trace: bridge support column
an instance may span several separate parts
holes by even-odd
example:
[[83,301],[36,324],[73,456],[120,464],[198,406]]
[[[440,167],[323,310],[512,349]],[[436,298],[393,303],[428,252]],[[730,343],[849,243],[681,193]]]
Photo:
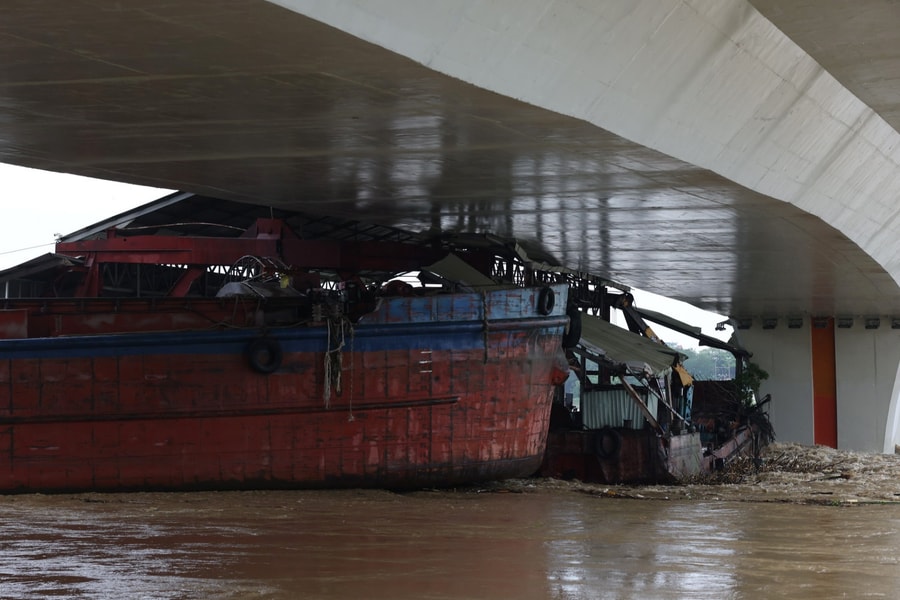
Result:
[[741,344],[754,354],[752,360],[771,375],[761,386],[761,394],[772,393],[770,414],[778,441],[835,446],[842,449],[872,452],[894,452],[894,445],[900,443],[900,411],[897,406],[900,393],[900,330],[892,329],[890,319],[854,318],[803,319],[798,328],[796,319],[790,329],[784,319],[755,319],[750,328],[736,331]]

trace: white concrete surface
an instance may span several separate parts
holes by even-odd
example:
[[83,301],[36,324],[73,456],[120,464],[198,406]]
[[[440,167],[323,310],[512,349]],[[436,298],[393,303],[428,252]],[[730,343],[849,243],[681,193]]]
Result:
[[900,361],[900,335],[883,320],[878,329],[865,329],[863,319],[855,319],[852,328],[835,328],[838,432],[838,447],[846,449],[879,452],[894,452],[894,444],[898,443],[895,418],[888,418],[897,411],[897,378]]
[[540,0],[445,0],[438,3],[415,0],[276,0],[278,4],[406,56],[432,68],[484,88],[593,123],[636,142],[713,171],[747,187],[795,205],[825,220],[857,243],[900,282],[900,245],[894,243],[900,210],[900,135],[744,0],[562,0],[547,2]]
[[887,453],[897,453],[900,446],[900,367],[898,367],[895,377],[885,428],[885,440],[883,452]]
[[[406,56],[436,70],[493,91],[590,122],[633,141],[720,174],[744,186],[792,204],[824,220],[853,240],[900,283],[900,201],[900,135],[744,0],[492,0],[445,0],[439,3],[416,0],[276,0],[278,4]],[[897,435],[897,375],[900,362],[900,335],[887,324],[871,332],[858,323],[854,328],[837,332],[839,447],[858,450],[892,451]],[[772,415],[778,439],[813,443],[811,364],[808,318],[802,329],[762,330],[759,324],[743,333],[755,361],[772,375],[762,390],[773,394]]]
[[[900,349],[900,335],[883,318],[878,329],[866,329],[864,319],[856,318],[850,328],[835,327],[837,417],[838,448],[857,451],[894,453],[894,445],[900,443],[900,413],[898,409]],[[782,319],[774,330],[764,330],[758,320],[750,329],[739,331],[741,343],[754,353],[752,360],[769,373],[770,378],[761,385],[761,394],[772,393],[770,414],[778,440],[814,444],[814,398],[812,386],[812,356],[809,319],[805,319],[801,329],[788,329]]]
[[813,395],[811,372],[812,360],[809,321],[805,320],[802,329],[788,329],[783,319],[774,330],[764,330],[757,320],[750,329],[737,331],[741,344],[753,353],[752,361],[768,373],[770,377],[760,385],[760,395],[771,394],[772,399],[769,405],[769,414],[778,441],[788,441],[806,444],[814,444]]

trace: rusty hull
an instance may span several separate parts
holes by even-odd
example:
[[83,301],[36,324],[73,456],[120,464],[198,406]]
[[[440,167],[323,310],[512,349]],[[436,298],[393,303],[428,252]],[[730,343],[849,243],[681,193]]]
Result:
[[[224,317],[223,301],[171,299],[145,300],[117,300],[114,310],[74,310],[72,301],[8,302],[2,318],[5,339],[0,344],[0,492],[365,486],[391,488],[438,486],[534,474],[543,457],[554,388],[567,373],[560,340],[565,323],[565,285],[553,286],[559,299],[550,315],[535,310],[540,288],[383,299],[377,310],[355,323],[265,327],[244,326],[265,304],[232,299],[229,312],[241,316],[233,328],[215,320]],[[263,339],[270,355],[255,359],[247,352]],[[39,331],[40,337],[22,337],[30,329]],[[109,333],[97,333],[105,322]]]
[[674,483],[694,476],[712,473],[723,466],[725,462],[745,452],[750,444],[750,432],[746,429],[739,431],[723,445],[711,451],[705,449],[697,432],[661,437],[650,429],[604,428],[593,430],[559,430],[550,432],[545,456],[540,471],[541,476],[565,479],[575,479],[589,483],[620,484],[641,484]]

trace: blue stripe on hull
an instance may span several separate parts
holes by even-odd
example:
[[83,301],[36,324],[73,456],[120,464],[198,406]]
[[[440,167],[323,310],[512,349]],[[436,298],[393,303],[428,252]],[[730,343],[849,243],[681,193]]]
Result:
[[[469,350],[485,347],[485,330],[537,330],[546,335],[559,335],[566,322],[563,306],[558,303],[549,316],[539,315],[533,307],[537,289],[518,288],[482,294],[458,294],[425,298],[397,298],[386,301],[382,307],[345,332],[344,350],[367,352],[427,348],[437,350]],[[264,336],[278,340],[286,352],[326,352],[328,343],[326,326],[309,326],[226,330],[125,333],[44,338],[12,339],[0,341],[0,359],[73,358],[137,355],[241,354],[251,340]],[[565,286],[555,285],[557,297],[565,299]],[[486,306],[489,320],[484,320]],[[332,349],[339,343],[332,340]]]
[[[241,354],[250,340],[266,337],[280,341],[285,352],[325,352],[327,348],[326,329],[322,327],[281,329],[247,329],[234,332],[166,332],[143,334],[126,334],[10,340],[0,343],[0,359],[62,358],[170,354],[182,355],[195,354]],[[343,350],[364,352],[415,349],[425,347],[436,350],[470,350],[484,346],[484,324],[480,322],[454,323],[424,323],[389,326],[362,326],[345,335]],[[536,329],[547,335],[559,335],[564,322],[549,326],[547,321],[509,323],[511,329],[525,330]]]

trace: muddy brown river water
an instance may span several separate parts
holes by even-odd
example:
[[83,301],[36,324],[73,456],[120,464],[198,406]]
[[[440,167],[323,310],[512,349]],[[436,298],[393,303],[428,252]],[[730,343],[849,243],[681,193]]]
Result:
[[896,598],[900,592],[900,504],[839,506],[699,500],[625,499],[527,483],[514,490],[421,492],[404,494],[376,491],[305,491],[41,496],[35,495],[0,497],[0,598],[195,599],[591,599]]

